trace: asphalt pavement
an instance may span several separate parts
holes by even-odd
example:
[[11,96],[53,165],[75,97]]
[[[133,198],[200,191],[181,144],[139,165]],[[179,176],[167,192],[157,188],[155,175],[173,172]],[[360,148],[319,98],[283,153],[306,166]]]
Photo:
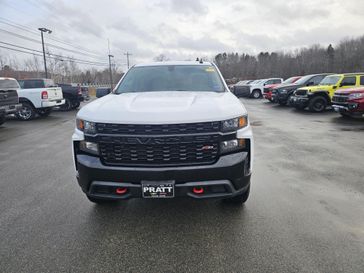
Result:
[[76,112],[54,112],[49,117],[28,122],[11,120],[0,127],[0,272],[214,272],[331,272],[359,273],[364,271],[364,120],[346,120],[333,112],[313,114],[271,104],[262,100],[242,100],[248,109],[253,127],[256,147],[255,162],[250,200],[242,207],[231,206],[216,200],[199,201],[186,199],[158,200],[147,200],[135,199],[113,205],[99,207],[89,202],[81,191],[76,181],[71,152],[71,138]]

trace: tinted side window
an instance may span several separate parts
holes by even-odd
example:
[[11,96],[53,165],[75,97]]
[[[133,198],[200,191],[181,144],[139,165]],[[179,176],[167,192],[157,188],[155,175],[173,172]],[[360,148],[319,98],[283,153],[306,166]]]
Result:
[[352,77],[344,77],[344,78],[341,83],[341,86],[354,86],[356,83],[356,77],[354,76],[350,76]]
[[44,87],[44,82],[41,80],[25,80],[24,83],[24,87],[22,88],[26,89],[39,88],[44,88],[45,86]]
[[265,85],[269,85],[274,83],[274,81],[273,80],[269,80],[265,82]]
[[310,81],[311,83],[312,81],[313,85],[317,85],[326,77],[323,75],[319,75],[321,76],[316,76],[311,79]]
[[360,85],[363,85],[364,87],[364,76],[361,76],[360,79]]
[[273,84],[277,84],[281,83],[281,80],[279,79],[275,79],[274,81],[273,79]]
[[22,80],[18,80],[18,82],[20,86],[20,88],[22,88],[23,90],[24,86],[24,81]]

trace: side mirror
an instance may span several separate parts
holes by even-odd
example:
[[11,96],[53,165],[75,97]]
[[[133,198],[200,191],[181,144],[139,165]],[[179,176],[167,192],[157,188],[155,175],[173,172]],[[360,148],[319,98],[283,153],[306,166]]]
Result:
[[97,88],[96,93],[96,97],[99,98],[109,94],[111,91],[111,89],[109,88]]

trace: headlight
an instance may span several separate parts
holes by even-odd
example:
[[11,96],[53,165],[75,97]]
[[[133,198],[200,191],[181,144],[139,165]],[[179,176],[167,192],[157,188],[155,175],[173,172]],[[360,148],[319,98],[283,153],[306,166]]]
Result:
[[77,128],[81,131],[82,131],[87,134],[95,134],[96,132],[96,124],[93,122],[86,121],[81,119],[77,119],[76,122]]
[[232,139],[234,140],[230,140],[221,142],[220,149],[221,153],[227,153],[235,151],[244,149],[246,145],[246,143],[245,139]]
[[80,150],[82,150],[82,151],[98,155],[99,153],[98,144],[96,143],[85,141],[81,141],[80,144]]
[[348,97],[349,100],[364,98],[364,93],[352,93],[354,94],[350,94]]
[[237,118],[226,120],[222,122],[222,131],[225,132],[235,131],[242,128],[246,127],[248,124],[248,120],[247,116],[243,116]]

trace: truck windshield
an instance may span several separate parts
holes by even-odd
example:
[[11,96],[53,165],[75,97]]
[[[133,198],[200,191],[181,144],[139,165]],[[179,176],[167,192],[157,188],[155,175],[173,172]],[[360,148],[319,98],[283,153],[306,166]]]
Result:
[[219,75],[214,67],[210,65],[163,65],[159,66],[149,66],[135,67],[129,70],[122,81],[117,88],[115,94],[134,92],[172,91],[194,91],[217,92],[224,92],[225,88]]
[[17,81],[16,80],[8,79],[3,79],[1,80],[0,81],[0,89],[18,89],[19,87],[19,85]]
[[289,84],[294,82],[297,77],[292,77],[290,78],[289,78],[282,82],[282,84]]
[[340,79],[342,77],[338,76],[328,76],[324,78],[320,83],[320,85],[336,85]]
[[305,85],[307,81],[311,79],[313,76],[314,75],[309,75],[305,76],[301,78],[297,81],[296,80],[295,84],[300,85]]

